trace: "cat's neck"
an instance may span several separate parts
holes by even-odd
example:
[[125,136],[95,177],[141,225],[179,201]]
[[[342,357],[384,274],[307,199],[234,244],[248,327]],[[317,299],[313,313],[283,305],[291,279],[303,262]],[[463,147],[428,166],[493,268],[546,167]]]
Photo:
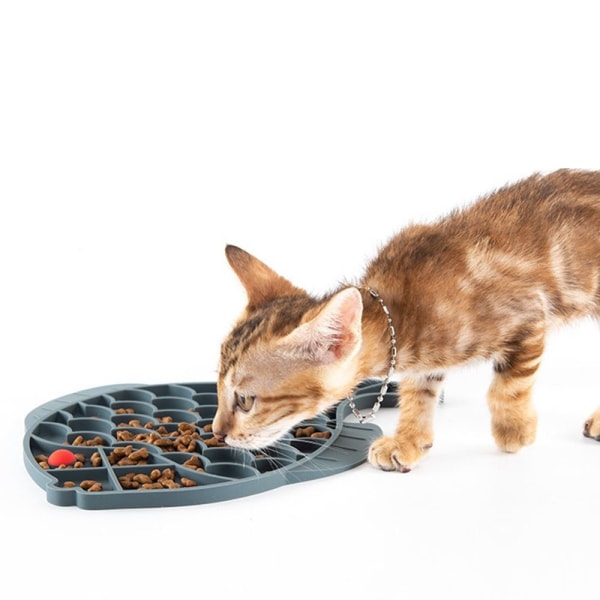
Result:
[[363,298],[362,333],[362,343],[358,358],[359,375],[361,379],[372,377],[383,377],[389,373],[393,358],[399,368],[403,367],[397,360],[402,358],[396,350],[392,350],[392,329],[395,334],[396,344],[400,347],[399,341],[397,337],[399,330],[391,300],[386,300],[385,288],[378,288],[366,282],[357,286]]

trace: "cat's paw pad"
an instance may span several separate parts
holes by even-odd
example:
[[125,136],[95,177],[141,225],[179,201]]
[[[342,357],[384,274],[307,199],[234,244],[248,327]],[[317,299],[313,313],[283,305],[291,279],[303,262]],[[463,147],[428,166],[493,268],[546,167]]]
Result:
[[583,434],[587,437],[600,441],[600,408],[584,423],[584,429]]
[[537,429],[537,419],[534,415],[522,421],[516,422],[497,421],[492,423],[492,432],[497,445],[502,450],[508,453],[514,453],[518,451],[523,447],[531,444],[535,441]]
[[368,459],[371,465],[385,471],[398,471],[404,473],[409,472],[422,455],[432,446],[432,442],[426,442],[422,444],[416,444],[405,441],[396,437],[381,437],[372,444],[369,450]]

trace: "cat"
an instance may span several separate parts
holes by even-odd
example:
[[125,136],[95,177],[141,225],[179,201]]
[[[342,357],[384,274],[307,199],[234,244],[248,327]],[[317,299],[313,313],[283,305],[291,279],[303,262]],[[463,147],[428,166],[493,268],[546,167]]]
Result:
[[[600,317],[600,171],[561,170],[544,175],[537,174],[500,189],[433,223],[409,225],[391,239],[368,265],[359,283],[345,285],[321,298],[310,295],[240,248],[227,245],[226,258],[247,292],[247,307],[221,346],[218,381],[218,409],[213,423],[214,433],[232,447],[258,449],[272,444],[299,422],[323,412],[352,393],[359,382],[370,377],[384,377],[390,369],[399,374],[400,419],[395,434],[375,439],[368,452],[369,463],[383,470],[409,472],[433,445],[433,413],[448,369],[481,359],[493,362],[493,380],[487,396],[493,437],[500,449],[512,453],[535,441],[537,420],[530,396],[549,328],[583,316]],[[584,424],[584,435],[600,440],[600,408]],[[383,307],[387,309],[396,337],[395,361],[391,369],[390,325]]]

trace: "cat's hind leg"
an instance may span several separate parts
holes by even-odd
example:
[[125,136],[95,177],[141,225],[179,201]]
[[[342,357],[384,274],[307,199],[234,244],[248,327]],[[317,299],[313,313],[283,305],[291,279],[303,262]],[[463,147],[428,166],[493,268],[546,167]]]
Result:
[[386,471],[408,472],[425,453],[433,446],[433,421],[434,411],[445,376],[441,374],[431,374],[420,377],[406,378],[400,384],[399,394],[400,398],[400,419],[396,432],[393,436],[382,436],[370,446],[368,459],[372,465]]
[[540,320],[527,325],[514,337],[494,363],[494,379],[488,393],[488,403],[492,418],[492,432],[498,447],[507,452],[516,452],[522,447],[535,441],[537,426],[537,416],[532,404],[531,395],[535,376],[540,364],[544,348],[546,330],[544,321]]
[[585,423],[583,432],[585,436],[596,440],[600,442],[600,408],[598,408]]

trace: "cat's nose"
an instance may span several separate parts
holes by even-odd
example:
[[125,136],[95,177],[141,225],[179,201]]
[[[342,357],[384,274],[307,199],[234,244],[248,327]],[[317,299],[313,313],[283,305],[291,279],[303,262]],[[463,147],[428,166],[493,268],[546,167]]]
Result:
[[224,414],[222,410],[217,410],[217,413],[216,413],[212,423],[212,433],[214,437],[221,441],[227,436],[227,433],[230,428],[230,422],[228,418]]

